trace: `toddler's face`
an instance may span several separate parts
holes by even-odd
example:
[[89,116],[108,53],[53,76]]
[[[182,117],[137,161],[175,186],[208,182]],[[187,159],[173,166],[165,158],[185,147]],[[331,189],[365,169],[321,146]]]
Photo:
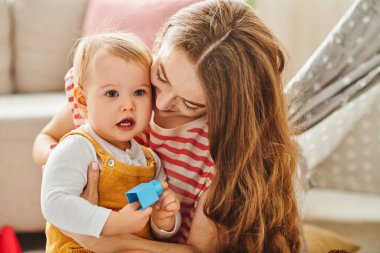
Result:
[[97,58],[97,62],[90,70],[85,88],[85,92],[87,107],[86,117],[91,126],[97,134],[112,144],[124,150],[130,146],[128,141],[146,129],[150,121],[152,108],[152,95],[149,74],[149,70],[145,68],[138,63],[133,61],[127,62],[123,59],[108,52],[99,52]]

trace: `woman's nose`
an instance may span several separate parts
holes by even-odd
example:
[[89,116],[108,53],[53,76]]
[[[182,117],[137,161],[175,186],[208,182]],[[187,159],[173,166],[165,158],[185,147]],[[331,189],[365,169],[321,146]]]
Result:
[[162,93],[158,93],[156,97],[156,107],[160,110],[166,110],[171,108],[169,107],[172,107],[175,96],[169,93],[164,93],[160,92]]

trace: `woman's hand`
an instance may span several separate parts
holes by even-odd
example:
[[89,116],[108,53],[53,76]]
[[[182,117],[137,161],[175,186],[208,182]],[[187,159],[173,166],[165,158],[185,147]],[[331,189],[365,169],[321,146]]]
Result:
[[81,197],[85,199],[91,203],[95,205],[98,205],[98,191],[99,175],[100,171],[98,163],[94,161],[88,166],[87,175],[87,183],[81,195]]

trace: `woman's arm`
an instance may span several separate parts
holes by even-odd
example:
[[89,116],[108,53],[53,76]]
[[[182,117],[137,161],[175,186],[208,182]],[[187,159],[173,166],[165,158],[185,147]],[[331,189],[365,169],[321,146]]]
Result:
[[74,129],[75,129],[71,113],[70,105],[66,102],[36,137],[34,142],[33,149],[33,157],[35,161],[39,166],[43,166],[46,162],[50,153],[51,149],[51,145],[57,144],[61,137],[65,134]]
[[[206,252],[199,249],[191,245],[170,243],[165,242],[153,241],[145,239],[140,238],[136,236],[130,234],[126,234],[114,236],[106,236],[98,238],[73,234],[68,233],[63,231],[67,236],[72,237],[76,241],[82,246],[87,249],[91,250],[98,253],[113,253],[117,252],[120,253],[139,252],[162,253],[166,252],[170,253],[172,252],[179,253],[177,252],[186,253],[197,253]],[[213,250],[208,252],[214,252]]]
[[138,249],[134,249],[126,250],[124,245],[126,240],[132,241],[135,240],[139,240],[142,239],[136,236],[127,234],[123,235],[109,236],[104,236],[97,238],[89,236],[74,234],[64,230],[60,231],[65,234],[65,235],[72,238],[85,248],[98,253],[113,253],[117,252],[122,253],[149,253],[149,251],[142,250]]

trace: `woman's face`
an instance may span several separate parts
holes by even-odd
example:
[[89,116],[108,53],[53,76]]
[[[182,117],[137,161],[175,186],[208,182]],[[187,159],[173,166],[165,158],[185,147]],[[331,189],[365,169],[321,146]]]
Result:
[[156,94],[155,113],[155,121],[163,127],[175,127],[196,119],[206,114],[205,97],[202,87],[201,81],[196,72],[196,66],[188,58],[185,52],[181,49],[176,48],[163,44],[160,50],[155,57],[151,70],[151,81],[155,89]]

